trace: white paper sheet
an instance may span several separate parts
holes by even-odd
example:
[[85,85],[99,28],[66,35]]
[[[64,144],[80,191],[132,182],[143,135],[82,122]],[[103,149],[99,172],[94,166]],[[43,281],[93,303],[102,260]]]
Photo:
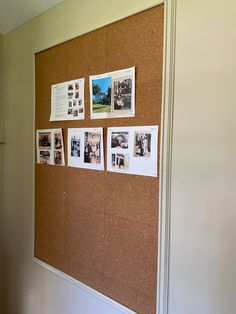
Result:
[[50,121],[78,120],[84,119],[85,110],[84,101],[84,78],[80,78],[82,79],[78,79],[57,84],[51,86],[51,112]]
[[36,133],[36,139],[37,159],[37,163],[43,164],[54,165],[63,166],[65,165],[64,152],[64,147],[62,129],[44,129],[42,130],[37,130]]
[[108,128],[107,143],[107,171],[140,175],[157,177],[158,135],[158,126],[135,126],[133,127],[118,127]]
[[90,169],[97,170],[104,170],[104,157],[103,134],[103,128],[68,128],[68,166],[73,167]]
[[98,75],[90,76],[90,115],[91,119],[114,118],[126,117],[130,117],[135,116],[135,67],[130,68]]

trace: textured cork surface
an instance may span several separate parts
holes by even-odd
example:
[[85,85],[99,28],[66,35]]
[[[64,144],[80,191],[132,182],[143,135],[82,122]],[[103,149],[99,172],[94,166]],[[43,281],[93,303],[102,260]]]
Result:
[[[35,256],[53,266],[141,314],[154,314],[156,307],[156,290],[158,234],[159,178],[113,173],[75,168],[40,165],[36,164],[35,172]],[[114,126],[161,125],[161,117],[164,9],[162,5],[130,17],[36,54],[36,112],[35,119],[36,129],[53,128],[63,128],[65,151],[65,158],[67,153],[67,127],[104,127],[104,142],[106,147],[106,128]],[[136,66],[136,114],[134,118],[89,120],[89,75],[99,74],[133,66]],[[85,120],[61,122],[49,122],[51,101],[51,85],[85,76]]]

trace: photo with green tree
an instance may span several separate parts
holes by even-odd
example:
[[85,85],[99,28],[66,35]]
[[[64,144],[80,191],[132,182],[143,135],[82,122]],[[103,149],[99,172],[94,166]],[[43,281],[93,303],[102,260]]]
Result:
[[98,113],[111,112],[111,94],[112,78],[110,77],[104,77],[104,78],[92,80],[93,103],[93,113]]

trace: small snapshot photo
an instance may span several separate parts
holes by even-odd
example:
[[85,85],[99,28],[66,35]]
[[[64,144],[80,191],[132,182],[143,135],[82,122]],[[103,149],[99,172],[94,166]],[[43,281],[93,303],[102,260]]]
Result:
[[50,164],[50,151],[46,151],[47,150],[43,151],[39,151],[40,160],[38,161],[42,164]]
[[130,132],[112,132],[111,137],[111,148],[117,148],[128,149],[129,133]]
[[80,98],[78,101],[78,106],[81,106],[82,104],[82,100]]
[[115,153],[117,154],[112,154],[112,161],[111,159],[112,165],[112,169],[115,170],[124,171],[128,171],[129,166],[128,162],[129,160],[129,158],[127,154],[121,154]]
[[62,134],[60,133],[55,133],[55,149],[61,149],[62,147]]
[[74,85],[73,84],[69,84],[68,87],[68,91],[73,91],[74,87]]
[[75,89],[78,90],[79,90],[79,83],[75,83]]
[[50,149],[51,147],[51,132],[42,132],[44,133],[39,133],[38,136],[38,145],[39,149],[42,148],[46,148]]
[[69,101],[68,105],[70,109],[72,106],[72,101]]
[[68,111],[68,115],[73,114],[73,112],[72,108],[69,108]]
[[79,97],[79,92],[76,92],[75,94],[75,98],[78,99]]
[[126,110],[128,111],[132,109],[131,96],[132,98],[132,79],[130,78],[121,78],[119,79],[114,79],[113,82],[114,97],[113,102],[114,110]]
[[84,142],[84,162],[87,163],[100,164],[101,162],[101,134],[99,133],[89,132],[85,132],[84,135],[85,135]]
[[80,137],[77,137],[75,136],[71,138],[71,157],[80,157]]
[[79,108],[79,113],[83,113],[84,111],[84,109],[83,108]]
[[110,77],[105,77],[98,79],[92,80],[92,95],[93,113],[98,113],[111,112],[111,96],[112,78]]
[[60,151],[55,151],[54,154],[54,164],[57,165],[62,165],[62,152]]
[[151,133],[139,132],[135,132],[134,143],[135,143],[134,152],[134,157],[144,157],[149,158],[151,155]]
[[78,117],[78,109],[74,109],[73,112],[73,117]]
[[77,106],[77,100],[73,100],[73,106]]
[[68,92],[68,99],[73,99],[73,97],[74,93],[72,92]]

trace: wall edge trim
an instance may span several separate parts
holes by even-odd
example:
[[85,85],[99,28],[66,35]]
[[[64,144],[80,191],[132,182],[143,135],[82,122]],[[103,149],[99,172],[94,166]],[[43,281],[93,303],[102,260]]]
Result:
[[172,165],[172,148],[173,126],[174,100],[175,70],[175,56],[176,34],[176,16],[177,0],[165,0],[164,6],[165,8],[164,33],[164,55],[163,82],[162,117],[160,163],[160,188],[159,197],[160,201],[159,212],[159,221],[158,236],[159,240],[158,245],[158,261],[157,282],[158,286],[157,293],[157,305],[156,314],[168,314],[169,312],[168,306],[169,300],[169,273],[170,251],[171,214],[171,187]]

